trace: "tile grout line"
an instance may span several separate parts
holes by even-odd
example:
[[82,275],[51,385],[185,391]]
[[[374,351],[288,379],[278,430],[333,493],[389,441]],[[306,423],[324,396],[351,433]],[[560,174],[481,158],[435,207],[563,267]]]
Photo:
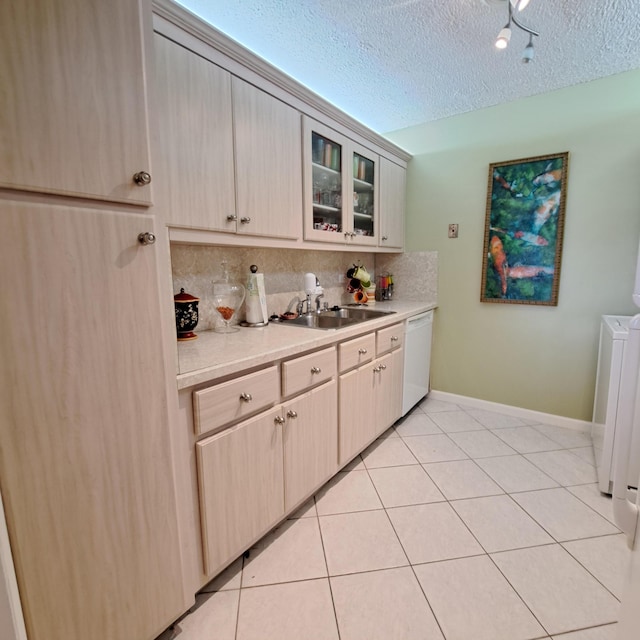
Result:
[[[581,562],[581,560],[572,554],[570,550],[565,547],[563,543],[559,543],[566,553],[567,553],[582,567],[609,593],[619,602],[621,602],[620,598],[613,593],[598,577],[594,575],[590,569]],[[618,534],[609,534],[612,535],[620,535]],[[590,539],[596,539],[594,538],[587,538]],[[574,541],[567,541],[570,542],[576,542]]]
[[384,504],[373,479],[369,473],[368,468],[367,471],[370,480],[383,507],[384,512],[404,554],[408,564],[428,607],[440,631],[444,640],[447,640],[443,629],[439,620],[434,611],[432,606],[427,597],[410,560],[403,544],[395,528],[387,510]]
[[235,628],[234,635],[234,640],[237,640],[239,628],[239,622],[241,601],[244,587],[243,585],[244,581],[244,572],[246,556],[246,552],[241,555],[241,559],[242,557],[240,573],[240,582],[237,607],[236,612]]
[[[334,598],[330,572],[329,570],[322,530],[320,523],[320,514],[318,513],[317,506],[316,497],[314,493],[313,499],[316,515],[316,519],[319,532],[320,538],[327,575],[327,580],[329,588],[337,634],[339,640],[341,639],[340,625],[338,619],[335,600]],[[353,469],[348,472],[349,474]]]

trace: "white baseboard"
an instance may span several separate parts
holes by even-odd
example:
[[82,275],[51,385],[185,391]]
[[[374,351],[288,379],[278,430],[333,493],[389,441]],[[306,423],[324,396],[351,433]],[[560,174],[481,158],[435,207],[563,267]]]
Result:
[[491,411],[538,422],[566,428],[585,433],[591,433],[592,422],[565,417],[503,404],[436,390],[431,390],[428,397],[431,398],[461,405],[467,407]]

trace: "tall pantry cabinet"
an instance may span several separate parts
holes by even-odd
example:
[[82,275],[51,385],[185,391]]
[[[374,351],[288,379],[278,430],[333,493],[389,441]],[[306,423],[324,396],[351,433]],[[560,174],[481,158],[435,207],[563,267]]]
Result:
[[159,292],[154,218],[146,207],[151,199],[144,65],[151,22],[150,6],[130,0],[28,0],[0,3],[0,76],[8,83],[0,93],[0,271],[3,281],[0,309],[0,489],[28,640],[151,640],[191,604],[183,585],[174,477],[172,467],[161,304]]

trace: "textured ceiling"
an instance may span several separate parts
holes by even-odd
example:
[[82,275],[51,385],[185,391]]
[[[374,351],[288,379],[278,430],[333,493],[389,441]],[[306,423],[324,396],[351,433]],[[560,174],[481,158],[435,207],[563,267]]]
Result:
[[507,0],[179,0],[182,5],[372,129],[381,133],[553,90],[640,67],[640,0],[532,0],[527,8],[516,15],[520,22],[541,33],[535,40],[535,60],[528,65],[521,62],[522,52],[528,41],[528,35],[514,28],[509,48],[499,52],[492,43],[507,20]]

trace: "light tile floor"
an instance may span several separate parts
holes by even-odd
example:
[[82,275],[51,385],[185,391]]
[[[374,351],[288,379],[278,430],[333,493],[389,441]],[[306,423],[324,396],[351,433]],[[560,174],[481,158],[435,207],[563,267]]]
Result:
[[615,640],[619,602],[628,555],[624,537],[613,524],[610,499],[599,494],[589,437],[574,431],[427,398],[345,468],[295,514],[256,545],[248,559],[240,558],[197,595],[196,608],[162,636],[184,640]]

